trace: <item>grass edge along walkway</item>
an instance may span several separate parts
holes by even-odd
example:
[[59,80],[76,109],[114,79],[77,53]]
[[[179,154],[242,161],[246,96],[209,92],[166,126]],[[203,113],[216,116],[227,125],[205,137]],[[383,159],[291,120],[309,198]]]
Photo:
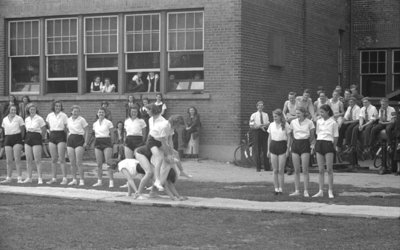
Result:
[[125,192],[113,192],[98,190],[91,190],[72,188],[42,187],[27,187],[5,186],[0,186],[0,193],[10,194],[31,195],[44,197],[48,197],[103,202],[110,202],[133,205],[186,208],[203,209],[223,209],[247,211],[262,212],[274,212],[312,215],[368,218],[385,219],[400,219],[400,207],[394,207],[374,206],[358,205],[340,205],[311,202],[266,202],[221,198],[210,198],[190,197],[185,201],[173,201],[164,195],[157,198],[137,200],[127,196]]

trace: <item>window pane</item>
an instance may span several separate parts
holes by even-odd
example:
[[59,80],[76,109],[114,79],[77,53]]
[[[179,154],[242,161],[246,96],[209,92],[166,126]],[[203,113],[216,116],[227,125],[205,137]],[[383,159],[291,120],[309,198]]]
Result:
[[177,40],[178,44],[177,45],[177,50],[185,50],[185,32],[178,32],[177,36]]
[[133,51],[133,35],[129,34],[128,33],[126,40],[126,48],[127,52],[129,52]]
[[32,54],[31,47],[31,41],[30,39],[26,39],[25,42],[25,46],[24,46],[25,48],[24,55],[30,55]]
[[172,71],[174,72],[169,72],[169,79],[167,85],[167,91],[181,91],[200,90],[204,89],[204,72],[202,71]]
[[126,31],[133,31],[133,16],[127,16],[126,19]]
[[61,20],[55,20],[54,22],[55,30],[54,35],[57,36],[61,36]]
[[203,13],[196,13],[195,16],[195,27],[198,28],[203,28]]
[[156,52],[152,52],[154,53],[137,53],[127,54],[127,68],[130,69],[156,69],[160,68],[160,53]]
[[107,34],[107,31],[110,29],[109,18],[105,17],[103,18],[101,18],[101,29],[103,34]]
[[77,57],[75,56],[63,56],[65,57],[57,56],[51,56],[53,57],[48,57],[48,77],[51,78],[58,78],[73,77],[77,77]]
[[135,19],[135,31],[141,31],[142,29],[142,16],[136,16]]
[[17,54],[17,40],[11,40],[10,43],[10,55],[12,56]]
[[384,75],[363,75],[362,78],[362,95],[372,97],[384,97],[386,94],[386,76]]
[[39,37],[39,22],[37,21],[33,21],[32,24],[32,36],[35,37]]
[[378,66],[378,73],[386,73],[386,64],[384,63],[379,63]]
[[142,34],[136,34],[135,37],[135,51],[142,51]]
[[367,63],[362,63],[361,73],[369,73],[369,64]]
[[102,52],[106,51],[110,51],[109,48],[109,38],[108,36],[105,36],[101,37],[102,48],[101,50]]
[[39,77],[39,57],[20,57],[16,58],[11,58],[11,75],[12,79],[11,88],[11,92],[24,92],[39,93],[40,80]]
[[15,22],[11,22],[10,25],[10,39],[12,39],[16,38],[16,34],[17,24]]
[[149,15],[145,15],[144,17],[143,15],[143,30],[150,30],[150,20],[151,20]]
[[117,35],[114,35],[110,36],[110,52],[117,52],[118,48]]
[[[91,84],[94,80],[96,77],[100,77],[100,81],[104,83],[104,79],[107,78],[109,78],[112,85],[113,83],[116,87],[115,91],[113,92],[118,92],[118,71],[116,70],[100,70],[98,71],[87,71],[86,74],[86,86],[87,92],[91,92]],[[95,92],[98,93],[100,92]]]
[[188,13],[186,16],[186,27],[187,29],[191,29],[194,28],[194,13]]
[[101,29],[101,19],[99,18],[93,18],[93,20],[94,26],[93,31],[100,31]]
[[176,29],[177,27],[177,14],[170,14],[169,17],[169,29]]
[[53,37],[54,35],[54,22],[52,21],[47,21],[47,36],[49,37]]
[[86,53],[93,53],[93,38],[91,36],[87,36],[89,37],[86,37]]
[[175,50],[177,49],[176,42],[176,34],[177,36],[176,32],[169,32],[169,50]]
[[361,56],[362,54],[361,58],[362,62],[369,62],[369,52],[361,52]]
[[195,49],[201,49],[202,51],[203,47],[203,32],[195,32]]
[[191,50],[194,49],[194,32],[187,32],[186,35],[186,48],[187,50]]
[[85,20],[85,26],[86,34],[91,33],[93,30],[93,26],[92,28],[93,23],[93,19],[92,18],[88,18],[86,19]]
[[378,58],[377,52],[370,52],[370,61],[373,62],[377,62]]
[[75,80],[71,81],[47,81],[47,92],[50,93],[77,93],[77,81]]
[[169,67],[172,68],[184,68],[199,67],[203,67],[203,52],[172,52],[174,53],[169,53],[170,61],[169,59],[170,63]]
[[370,72],[368,73],[377,73],[378,71],[377,72],[378,68],[377,70],[377,64],[375,63],[371,63],[370,66]]
[[17,39],[17,55],[24,55],[24,41],[23,39],[19,39],[18,41]]
[[400,51],[394,51],[394,61],[398,61],[399,63],[400,59]]
[[386,53],[384,51],[380,51],[382,52],[379,52],[379,61],[381,62],[385,62],[386,60]]
[[101,47],[100,42],[101,44],[100,37],[98,36],[94,36],[93,39],[94,44],[93,51],[94,53],[98,53],[101,52],[101,48],[100,45]]
[[150,40],[150,34],[143,34],[143,51],[150,51],[151,47],[149,46],[151,45]]
[[77,49],[77,42],[75,41],[73,42],[71,42],[70,45],[70,53],[77,53],[78,52]]
[[31,30],[32,32],[32,26],[31,28],[32,22],[26,22],[24,29],[24,38],[28,38],[32,37]]
[[395,62],[394,64],[393,73],[400,73],[400,62]]
[[69,54],[69,42],[65,41],[63,42],[62,43],[62,54]]
[[118,29],[118,25],[116,24],[118,24],[117,19],[117,17],[110,17],[110,29],[114,30]]
[[152,30],[159,30],[159,15],[152,15]]
[[62,20],[62,35],[66,37],[67,37],[71,34],[69,34],[70,24],[68,19],[64,20]]
[[61,54],[61,42],[55,42],[54,45],[54,54]]
[[180,29],[185,29],[185,13],[180,13],[182,14],[178,14],[178,24],[177,28]]
[[159,34],[157,33],[152,33],[152,39],[151,37],[152,45],[151,50],[156,51],[160,50],[159,49]]
[[87,58],[87,68],[101,68],[118,67],[118,55],[88,55]]
[[23,38],[24,32],[24,22],[18,22],[17,25],[17,38]]
[[400,74],[397,74],[393,76],[394,84],[394,88],[393,90],[395,91],[400,89]]

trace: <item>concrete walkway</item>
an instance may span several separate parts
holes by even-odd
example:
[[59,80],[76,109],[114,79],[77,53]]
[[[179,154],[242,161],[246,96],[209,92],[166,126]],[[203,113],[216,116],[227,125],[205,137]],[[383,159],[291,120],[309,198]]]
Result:
[[[121,203],[126,204],[153,206],[185,207],[205,209],[205,208],[238,210],[262,212],[282,212],[300,214],[351,217],[400,219],[400,207],[369,206],[363,205],[341,205],[312,202],[265,202],[220,198],[210,198],[190,197],[185,201],[172,201],[164,196],[157,198],[150,198],[142,200],[136,200],[131,197],[127,197],[125,192],[115,192],[86,189],[43,186],[37,187],[29,187],[0,185],[0,193],[8,193],[74,199]],[[231,164],[207,160],[196,161],[192,160],[187,160],[183,162],[184,169],[193,176],[189,181],[198,182],[244,183],[261,182],[272,183],[273,179],[272,172],[256,172],[255,169],[238,167]],[[395,189],[400,191],[400,178],[392,175],[377,175],[372,167],[371,173],[334,173],[334,182],[338,184],[345,184],[363,188],[388,188]],[[93,177],[97,166],[92,162],[85,162],[85,169],[89,178]],[[377,195],[370,193],[354,193],[348,192],[346,196],[364,196]],[[295,177],[285,175],[285,183],[293,183]],[[318,176],[315,173],[310,175],[310,181],[317,181]],[[45,180],[50,178],[50,171],[46,170],[43,176]],[[124,178],[120,173],[116,173],[114,178]],[[6,167],[0,162],[0,170]],[[380,195],[393,195],[390,193],[383,193]],[[47,161],[44,165],[50,165]],[[0,179],[5,177],[3,173]]]

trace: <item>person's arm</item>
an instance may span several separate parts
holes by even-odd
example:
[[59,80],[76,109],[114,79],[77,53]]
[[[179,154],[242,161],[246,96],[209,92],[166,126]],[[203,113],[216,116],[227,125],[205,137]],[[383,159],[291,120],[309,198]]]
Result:
[[283,114],[286,120],[288,119],[287,115],[286,114],[288,111],[288,101],[285,101],[282,111]]
[[148,83],[148,88],[147,92],[150,92],[152,85],[151,80],[150,82],[150,78],[148,75],[147,79]]
[[270,151],[271,137],[271,133],[268,137],[267,150],[267,156],[269,159],[271,155]]
[[167,109],[165,102],[164,104],[163,102],[162,107],[161,115],[162,117],[165,113]]
[[128,184],[128,196],[131,196],[132,192],[131,188],[133,188],[136,194],[138,191],[138,190],[134,181],[134,180],[127,169],[123,168],[121,171],[122,174],[126,177]]
[[25,130],[25,125],[21,125],[20,127],[21,131],[21,136],[23,140],[25,138],[25,134],[26,128]]
[[286,157],[288,157],[290,153],[292,142],[292,138],[291,134],[292,134],[290,130],[289,126],[286,122],[285,128],[288,140],[287,141],[287,148]]

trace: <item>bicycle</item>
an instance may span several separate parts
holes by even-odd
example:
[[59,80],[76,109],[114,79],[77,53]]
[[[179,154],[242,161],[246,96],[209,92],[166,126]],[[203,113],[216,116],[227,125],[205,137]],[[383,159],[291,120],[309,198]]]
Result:
[[239,146],[235,149],[234,154],[234,161],[233,163],[238,166],[250,166],[248,167],[254,166],[253,151],[253,147],[254,141],[253,143],[253,138],[251,138],[250,132],[247,132],[245,138],[241,142]]
[[[374,156],[374,161],[373,163],[374,167],[379,169],[382,168],[383,158],[383,146],[380,146]],[[391,168],[392,162],[393,151],[391,147],[389,145],[387,146],[385,144],[385,147],[387,147],[386,153],[387,153],[386,158],[386,168]]]

